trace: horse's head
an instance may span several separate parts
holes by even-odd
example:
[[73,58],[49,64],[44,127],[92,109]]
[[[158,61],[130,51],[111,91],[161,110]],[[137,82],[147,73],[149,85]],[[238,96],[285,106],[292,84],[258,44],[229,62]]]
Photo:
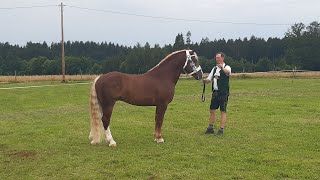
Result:
[[199,60],[197,55],[196,52],[195,52],[191,50],[186,50],[186,60],[183,68],[184,72],[188,74],[193,76],[196,80],[198,80],[202,79],[203,72],[199,63]]

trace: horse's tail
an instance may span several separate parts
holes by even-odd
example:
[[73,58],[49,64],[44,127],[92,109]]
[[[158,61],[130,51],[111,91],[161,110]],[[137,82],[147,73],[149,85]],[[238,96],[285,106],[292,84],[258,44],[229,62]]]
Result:
[[91,144],[95,144],[100,143],[101,139],[102,123],[101,119],[102,115],[101,105],[100,104],[97,98],[96,90],[95,88],[96,82],[99,78],[100,77],[99,75],[94,81],[91,88],[90,99],[90,105],[91,123],[91,129],[89,137],[90,141],[91,139]]

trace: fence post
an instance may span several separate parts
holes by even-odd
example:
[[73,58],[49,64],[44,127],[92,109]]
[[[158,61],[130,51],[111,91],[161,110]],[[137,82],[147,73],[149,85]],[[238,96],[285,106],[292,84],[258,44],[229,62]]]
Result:
[[293,72],[292,79],[292,84],[293,82],[294,77],[295,79],[296,73],[296,66],[295,66],[292,71]]

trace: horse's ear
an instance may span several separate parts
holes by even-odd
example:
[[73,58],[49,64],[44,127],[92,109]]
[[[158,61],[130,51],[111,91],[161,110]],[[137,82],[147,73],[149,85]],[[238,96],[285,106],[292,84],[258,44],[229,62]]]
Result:
[[192,54],[193,55],[197,56],[197,53],[193,50],[191,50]]
[[188,50],[191,56],[192,55],[194,55],[197,59],[198,57],[195,51],[190,49],[188,49]]

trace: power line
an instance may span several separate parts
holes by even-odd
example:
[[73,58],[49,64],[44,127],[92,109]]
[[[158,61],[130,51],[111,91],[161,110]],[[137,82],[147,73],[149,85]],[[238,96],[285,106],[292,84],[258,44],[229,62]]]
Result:
[[132,16],[148,18],[159,19],[171,20],[180,21],[194,22],[205,23],[224,24],[243,25],[249,25],[268,26],[289,26],[293,24],[275,23],[262,23],[244,22],[240,22],[222,21],[204,20],[195,19],[177,18],[169,17],[155,16],[139,14],[122,12],[117,11],[105,10],[100,9],[88,8],[76,6],[66,5],[67,7],[85,10],[92,11],[102,12],[116,14]]
[[57,7],[60,5],[40,5],[38,6],[27,6],[13,7],[4,8],[0,8],[0,10],[7,10],[22,9],[26,9],[37,8],[52,7]]
[[[178,21],[193,22],[204,23],[223,24],[242,25],[247,25],[266,26],[290,26],[293,24],[279,23],[265,23],[245,22],[241,22],[223,21],[205,20],[197,19],[177,18],[172,17],[156,16],[140,14],[122,12],[118,11],[106,10],[101,9],[89,8],[77,6],[68,5],[64,5],[64,6],[72,8],[90,11],[102,12],[107,13],[124,15],[131,16],[147,18],[158,19],[171,20]],[[16,7],[0,8],[0,10],[6,10],[25,9],[38,8],[53,7],[57,7],[62,5],[40,5],[38,6],[26,6]]]

